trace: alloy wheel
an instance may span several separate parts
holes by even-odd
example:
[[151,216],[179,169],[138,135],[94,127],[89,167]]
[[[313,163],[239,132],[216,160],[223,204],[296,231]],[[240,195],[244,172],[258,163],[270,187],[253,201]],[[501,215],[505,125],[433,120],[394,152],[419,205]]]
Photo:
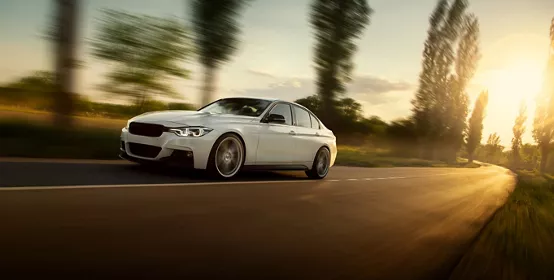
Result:
[[242,144],[238,138],[234,137],[227,137],[220,142],[216,150],[215,155],[215,165],[216,169],[221,176],[228,178],[234,176],[240,169],[243,159],[243,148]]

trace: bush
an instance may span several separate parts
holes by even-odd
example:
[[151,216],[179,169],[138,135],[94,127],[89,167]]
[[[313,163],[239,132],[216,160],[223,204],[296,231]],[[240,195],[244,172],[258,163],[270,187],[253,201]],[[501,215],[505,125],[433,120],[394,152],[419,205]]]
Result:
[[26,157],[59,158],[98,159],[114,159],[118,158],[119,144],[119,131],[108,129],[88,128],[60,129],[49,125],[33,124],[20,121],[10,121],[4,120],[0,122],[0,131],[2,131],[2,136],[0,139],[0,156],[5,157]]

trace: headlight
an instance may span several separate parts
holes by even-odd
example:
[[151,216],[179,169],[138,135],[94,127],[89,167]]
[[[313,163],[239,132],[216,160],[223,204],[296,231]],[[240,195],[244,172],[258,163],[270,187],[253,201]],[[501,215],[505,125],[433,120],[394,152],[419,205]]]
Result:
[[170,128],[169,131],[177,135],[177,136],[186,137],[200,137],[205,135],[211,131],[212,131],[212,129],[204,127],[185,127],[181,128]]

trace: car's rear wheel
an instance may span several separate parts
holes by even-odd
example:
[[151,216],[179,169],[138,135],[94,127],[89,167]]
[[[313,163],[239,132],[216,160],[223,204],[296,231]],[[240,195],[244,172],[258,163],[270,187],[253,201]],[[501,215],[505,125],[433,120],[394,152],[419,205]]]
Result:
[[324,147],[323,147],[318,150],[311,169],[306,171],[306,175],[310,178],[315,179],[322,179],[326,177],[328,173],[330,166],[330,152],[328,148]]
[[236,175],[240,170],[244,162],[244,146],[240,138],[236,134],[226,134],[219,138],[214,145],[210,154],[210,158],[208,166],[208,169],[212,175],[221,178],[230,178]]

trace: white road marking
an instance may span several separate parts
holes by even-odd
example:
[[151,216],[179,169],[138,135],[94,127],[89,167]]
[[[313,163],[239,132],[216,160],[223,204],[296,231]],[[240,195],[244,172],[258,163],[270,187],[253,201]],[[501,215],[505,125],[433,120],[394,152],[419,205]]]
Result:
[[[308,180],[287,180],[265,181],[237,181],[215,182],[204,182],[182,183],[149,184],[123,184],[101,185],[84,185],[62,186],[33,186],[11,187],[0,187],[0,191],[14,191],[37,190],[56,190],[79,189],[94,189],[117,188],[131,188],[154,187],[173,187],[196,186],[207,186],[249,184],[256,184],[301,183],[333,182],[352,181],[364,180],[368,181],[373,180],[385,180],[404,179],[417,178],[441,176],[448,175],[463,174],[465,173],[444,173],[440,174],[436,174],[425,176],[394,177],[376,177],[364,178],[334,179],[320,181]],[[488,173],[495,173],[493,172],[485,172]]]
[[193,186],[223,185],[244,184],[264,184],[287,183],[302,183],[317,182],[319,181],[307,180],[278,180],[274,181],[239,181],[217,182],[207,182],[185,183],[177,183],[155,184],[136,184],[102,185],[85,185],[63,186],[35,186],[13,187],[4,187],[0,188],[0,191],[8,191],[31,190],[51,190],[74,189],[91,189],[114,188],[130,188],[153,187],[170,187]]

